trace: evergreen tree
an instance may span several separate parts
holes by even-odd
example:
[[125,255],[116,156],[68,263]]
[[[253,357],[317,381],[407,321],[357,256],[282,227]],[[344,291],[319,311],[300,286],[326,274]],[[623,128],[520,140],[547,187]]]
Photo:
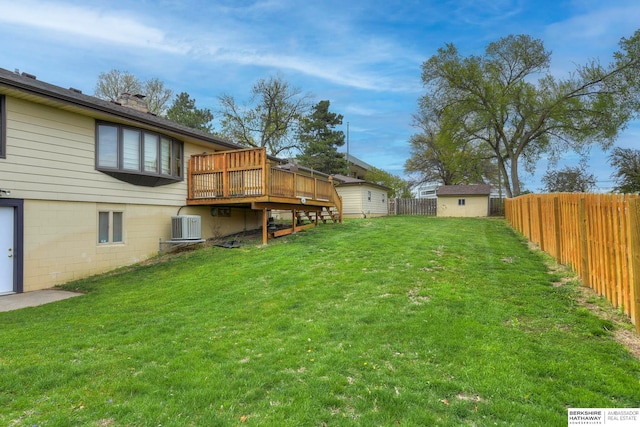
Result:
[[343,154],[338,152],[337,148],[343,146],[345,142],[345,136],[343,132],[335,129],[336,125],[341,125],[343,116],[329,111],[330,101],[322,100],[313,107],[310,114],[301,119],[298,136],[302,147],[302,154],[297,158],[300,164],[327,174],[348,174],[348,164]]
[[196,100],[191,98],[186,92],[182,92],[176,96],[172,105],[167,111],[167,118],[177,123],[205,132],[212,133],[213,127],[211,123],[213,119],[213,115],[209,109],[198,109],[196,106]]

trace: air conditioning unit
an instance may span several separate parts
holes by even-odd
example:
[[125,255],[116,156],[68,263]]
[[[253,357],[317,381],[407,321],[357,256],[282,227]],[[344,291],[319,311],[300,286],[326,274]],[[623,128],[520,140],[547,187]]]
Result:
[[201,240],[201,217],[197,215],[181,215],[179,216],[173,216],[172,219],[171,240]]

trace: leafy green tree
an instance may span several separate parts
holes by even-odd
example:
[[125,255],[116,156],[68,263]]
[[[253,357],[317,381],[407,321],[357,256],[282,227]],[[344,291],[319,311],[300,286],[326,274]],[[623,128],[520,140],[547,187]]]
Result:
[[587,172],[584,166],[572,167],[568,166],[560,170],[548,170],[542,178],[542,182],[545,186],[544,191],[549,193],[560,192],[570,192],[585,193],[590,191],[595,187],[596,181],[594,175]]
[[311,113],[303,117],[300,121],[298,136],[303,152],[297,157],[297,161],[302,165],[327,174],[346,174],[348,170],[348,163],[343,154],[337,151],[338,147],[344,146],[345,136],[343,132],[334,128],[342,124],[343,116],[329,111],[330,101],[322,100],[313,107]]
[[624,52],[617,54],[615,63],[605,68],[595,61],[580,67],[566,79],[556,79],[549,73],[550,53],[544,47],[542,42],[525,35],[511,35],[489,44],[483,56],[462,57],[452,43],[448,45],[422,64],[422,79],[428,91],[420,101],[420,114],[440,113],[456,119],[467,135],[465,139],[483,142],[494,152],[508,197],[520,195],[520,167],[523,162],[526,171],[533,171],[537,160],[544,154],[558,156],[567,149],[581,150],[596,143],[606,149],[614,142],[620,129],[624,127],[630,118],[632,105],[621,102],[628,94],[631,82],[622,71],[637,67],[640,50],[637,34],[622,44]]
[[640,150],[616,147],[612,151],[609,157],[610,163],[615,170],[612,176],[616,183],[614,191],[621,193],[640,193]]
[[117,101],[123,93],[128,93],[133,95],[140,94],[145,95],[145,99],[149,111],[153,113],[161,116],[165,114],[167,108],[167,104],[173,94],[172,90],[165,87],[164,83],[157,78],[153,78],[146,81],[141,81],[135,76],[127,71],[122,71],[114,69],[108,72],[104,72],[99,74],[94,92],[94,96],[104,100]]
[[175,122],[189,127],[195,129],[206,132],[211,133],[213,129],[212,121],[214,117],[209,109],[198,109],[196,106],[196,100],[191,98],[186,92],[182,92],[176,96],[171,106],[167,111],[167,118]]
[[412,198],[411,191],[411,186],[409,182],[384,170],[373,167],[366,172],[364,179],[366,181],[385,186],[391,189],[388,193],[388,198]]
[[418,182],[438,182],[445,185],[472,184],[497,181],[497,169],[494,160],[495,156],[488,146],[468,137],[463,128],[457,120],[423,110],[423,114],[414,116],[414,125],[422,129],[421,133],[412,135],[410,139],[411,151],[411,157],[405,162],[405,172],[410,173],[419,173]]
[[221,134],[236,142],[251,147],[266,147],[268,154],[276,156],[282,153],[298,148],[298,143],[295,137],[298,124],[309,108],[309,95],[302,94],[301,90],[291,86],[280,77],[271,77],[267,79],[262,79],[255,83],[252,89],[250,102],[253,106],[243,106],[238,104],[232,96],[226,94],[219,96],[222,129]]

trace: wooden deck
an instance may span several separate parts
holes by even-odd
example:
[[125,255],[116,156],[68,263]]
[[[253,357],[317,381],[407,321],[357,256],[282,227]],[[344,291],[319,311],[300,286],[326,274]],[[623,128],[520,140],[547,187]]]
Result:
[[257,148],[191,156],[189,161],[187,205],[202,205],[226,207],[242,207],[264,211],[263,228],[266,233],[267,210],[291,210],[294,218],[299,215],[295,212],[305,212],[308,218],[314,212],[316,224],[319,220],[326,222],[328,217],[334,222],[342,222],[342,200],[335,189],[332,179],[282,169],[268,159],[264,148]]

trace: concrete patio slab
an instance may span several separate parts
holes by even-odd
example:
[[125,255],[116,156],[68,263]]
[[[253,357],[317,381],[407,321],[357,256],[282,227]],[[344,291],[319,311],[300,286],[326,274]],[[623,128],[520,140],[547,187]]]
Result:
[[83,295],[84,294],[54,289],[45,289],[41,290],[15,294],[4,295],[0,296],[0,312],[3,312],[15,310],[27,307],[37,306],[78,296]]

